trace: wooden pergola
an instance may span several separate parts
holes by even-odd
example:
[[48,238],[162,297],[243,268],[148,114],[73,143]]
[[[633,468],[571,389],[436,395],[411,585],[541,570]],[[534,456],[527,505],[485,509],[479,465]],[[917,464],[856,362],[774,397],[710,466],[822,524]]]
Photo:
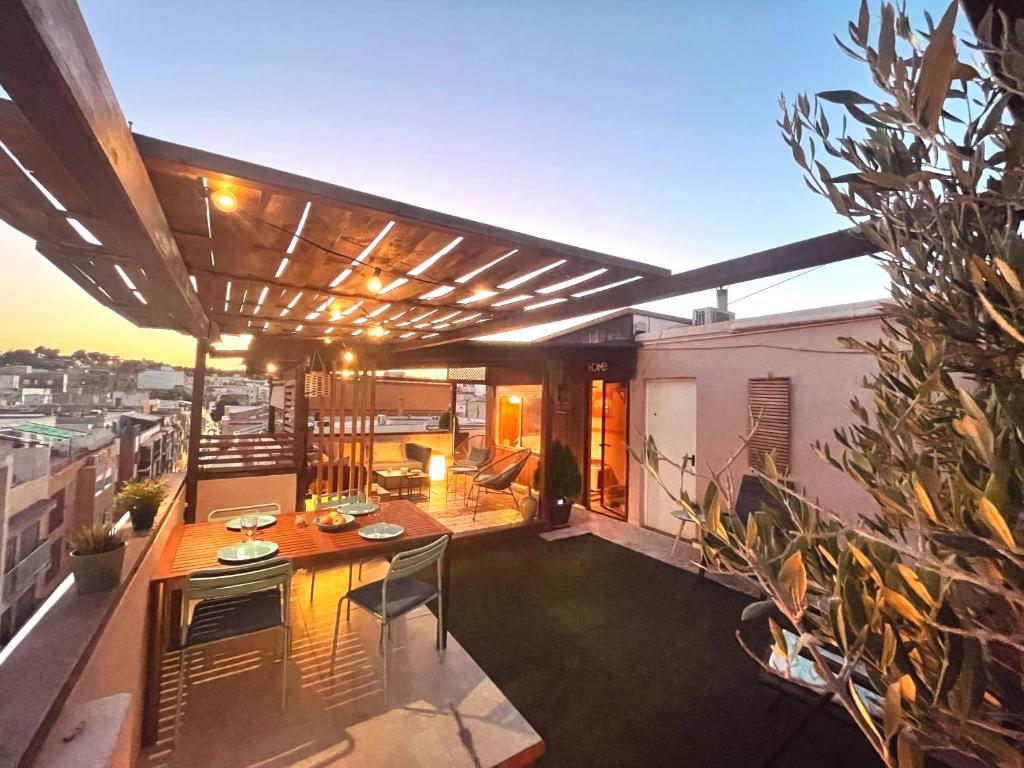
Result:
[[131,133],[79,10],[73,2],[47,3],[1,0],[0,82],[12,99],[0,101],[0,218],[35,240],[37,250],[97,300],[139,326],[177,330],[197,338],[197,351],[190,445],[190,503],[194,508],[201,435],[204,372],[209,345],[223,333],[253,335],[250,366],[275,358],[293,389],[289,423],[294,441],[274,439],[275,463],[291,468],[305,460],[307,410],[304,378],[315,355],[325,360],[326,371],[340,370],[338,354],[347,347],[360,356],[359,371],[417,355],[416,350],[441,346],[429,359],[442,358],[447,344],[457,364],[461,342],[490,333],[570,318],[861,256],[873,251],[865,240],[843,231],[674,274],[660,267],[491,226],[220,155]]

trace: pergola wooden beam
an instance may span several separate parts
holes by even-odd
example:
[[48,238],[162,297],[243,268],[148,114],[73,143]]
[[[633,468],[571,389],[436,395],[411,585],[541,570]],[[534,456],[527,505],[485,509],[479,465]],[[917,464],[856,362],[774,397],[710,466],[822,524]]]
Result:
[[700,267],[655,280],[644,280],[605,295],[599,294],[586,298],[563,303],[529,313],[522,313],[517,317],[495,319],[482,326],[472,326],[431,339],[411,341],[398,349],[414,349],[451,343],[530,325],[537,325],[684,295],[728,285],[847,260],[875,253],[877,248],[853,230],[843,230]]
[[31,127],[37,132],[97,216],[108,225],[103,231],[104,244],[116,251],[130,254],[152,279],[161,283],[160,305],[192,335],[206,340],[216,333],[189,284],[188,273],[151,182],[77,4],[72,0],[37,2],[30,0],[0,0],[0,82]]

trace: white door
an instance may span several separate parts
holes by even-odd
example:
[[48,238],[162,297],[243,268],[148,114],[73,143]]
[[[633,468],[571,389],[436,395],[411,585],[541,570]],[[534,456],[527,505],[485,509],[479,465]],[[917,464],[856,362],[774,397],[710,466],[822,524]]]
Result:
[[[646,387],[646,434],[652,436],[661,454],[678,463],[689,457],[691,470],[694,465],[696,450],[696,381],[692,379],[648,380]],[[679,528],[679,520],[669,514],[677,506],[655,480],[645,473],[644,477],[645,497],[643,524],[648,527],[675,535]],[[677,494],[680,486],[680,470],[665,462],[661,463],[660,474],[667,487]],[[696,485],[694,475],[687,473],[681,485],[691,498],[695,497]]]

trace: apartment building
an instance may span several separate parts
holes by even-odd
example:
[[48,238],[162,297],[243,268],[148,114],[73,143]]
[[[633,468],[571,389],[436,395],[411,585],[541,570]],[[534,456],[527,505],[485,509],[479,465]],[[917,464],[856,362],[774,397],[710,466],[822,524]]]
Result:
[[85,432],[29,422],[24,422],[0,428],[0,571],[3,575],[0,590],[0,646],[7,641],[66,576],[68,569],[66,540],[71,532],[88,524],[112,519],[120,443],[112,431],[100,428]]

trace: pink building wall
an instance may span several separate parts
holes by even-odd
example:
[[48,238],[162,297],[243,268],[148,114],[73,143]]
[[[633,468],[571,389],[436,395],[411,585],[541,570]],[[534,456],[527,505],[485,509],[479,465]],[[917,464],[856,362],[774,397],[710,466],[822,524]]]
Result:
[[[847,402],[856,395],[866,394],[862,379],[877,369],[870,355],[848,353],[838,341],[839,336],[875,340],[882,336],[878,303],[870,302],[674,330],[642,336],[636,375],[631,385],[630,426],[631,441],[637,445],[645,430],[645,383],[653,379],[692,379],[696,381],[696,451],[698,470],[705,473],[708,466],[722,468],[748,431],[748,379],[773,376],[791,378],[791,478],[813,498],[851,519],[872,505],[870,497],[844,474],[824,463],[810,447],[818,439],[835,445],[832,428],[853,421]],[[629,523],[643,524],[643,501],[647,479],[642,469],[630,462]],[[745,450],[732,469],[736,485],[748,466]],[[706,481],[698,478],[697,495],[703,494]]]

